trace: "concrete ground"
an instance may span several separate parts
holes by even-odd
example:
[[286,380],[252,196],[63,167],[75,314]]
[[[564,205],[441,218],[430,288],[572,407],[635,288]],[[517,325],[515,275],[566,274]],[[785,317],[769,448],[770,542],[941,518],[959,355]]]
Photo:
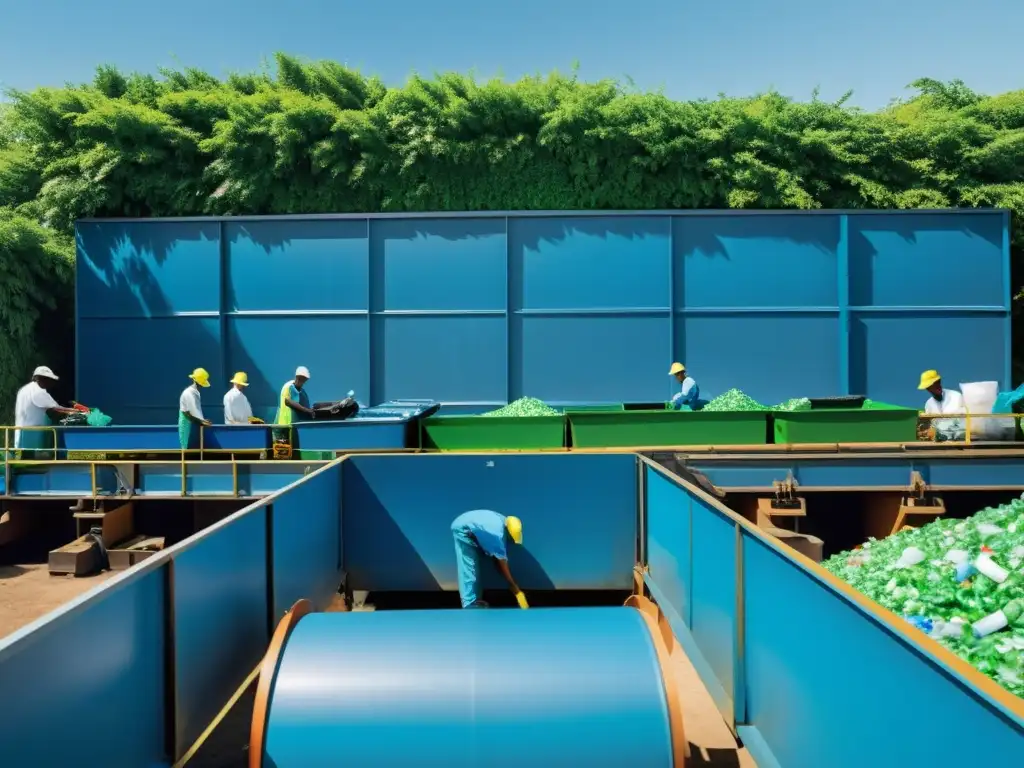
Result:
[[39,618],[111,577],[113,573],[109,571],[89,577],[50,576],[46,562],[40,564],[6,565],[0,566],[0,639]]

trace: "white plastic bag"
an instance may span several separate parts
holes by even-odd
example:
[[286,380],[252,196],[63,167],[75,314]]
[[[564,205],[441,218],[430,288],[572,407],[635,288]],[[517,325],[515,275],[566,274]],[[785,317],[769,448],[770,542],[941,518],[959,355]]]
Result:
[[[968,414],[991,414],[999,391],[999,383],[994,381],[960,383],[960,387]],[[1012,438],[1013,419],[980,418],[970,420],[970,431],[972,440],[1003,440]],[[1009,435],[1006,428],[1009,421]]]

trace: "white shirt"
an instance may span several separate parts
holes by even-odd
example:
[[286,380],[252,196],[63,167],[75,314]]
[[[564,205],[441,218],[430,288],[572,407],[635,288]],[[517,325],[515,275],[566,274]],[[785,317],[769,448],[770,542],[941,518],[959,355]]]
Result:
[[192,384],[185,389],[182,393],[179,400],[179,410],[184,413],[188,413],[200,420],[205,420],[202,410],[200,393],[197,384]]
[[686,376],[683,381],[681,387],[681,393],[683,396],[687,395],[690,390],[695,386],[696,382],[692,377]]
[[[959,392],[944,388],[941,401],[933,397],[929,398],[925,405],[925,414],[965,414],[966,408],[963,396]],[[964,419],[932,419],[932,425],[938,433],[942,433],[947,437],[955,437],[954,433],[965,431]]]
[[225,424],[249,424],[249,418],[253,416],[250,404],[245,394],[241,390],[236,387],[232,387],[224,396],[223,401],[224,408]]
[[[30,427],[47,426],[49,422],[46,412],[51,409],[60,407],[50,394],[36,382],[32,381],[19,389],[16,397],[15,410],[15,426],[22,427]],[[15,430],[15,447],[20,446],[21,430]]]

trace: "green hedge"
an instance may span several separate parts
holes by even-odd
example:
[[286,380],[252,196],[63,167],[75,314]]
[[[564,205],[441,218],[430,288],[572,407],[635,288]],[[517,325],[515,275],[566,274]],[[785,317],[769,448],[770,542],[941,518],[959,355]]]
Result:
[[[403,87],[393,87],[332,62],[309,63],[278,54],[275,72],[237,75],[221,80],[195,69],[129,76],[103,66],[89,85],[13,93],[0,115],[0,207],[7,207],[0,258],[16,264],[48,263],[17,272],[17,282],[0,284],[0,317],[9,318],[15,303],[27,297],[39,318],[56,302],[62,317],[70,316],[72,304],[62,302],[73,221],[83,216],[158,216],[436,210],[746,208],[897,208],[1004,205],[1018,213],[1014,231],[1015,263],[1024,243],[1024,90],[988,97],[974,93],[961,82],[916,81],[911,96],[877,112],[863,112],[841,100],[796,102],[772,92],[750,97],[680,103],[658,93],[641,93],[610,81],[587,83],[562,75],[480,83],[460,73],[411,78]],[[7,380],[24,380],[27,367],[47,350],[29,350],[32,311],[22,317],[13,340],[0,333],[0,403],[7,407]],[[69,337],[38,340],[66,350]]]

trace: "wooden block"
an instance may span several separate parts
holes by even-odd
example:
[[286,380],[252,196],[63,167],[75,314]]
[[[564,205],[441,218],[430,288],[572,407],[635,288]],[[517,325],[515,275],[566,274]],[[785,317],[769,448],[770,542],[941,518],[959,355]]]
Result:
[[18,508],[17,509],[12,502],[9,506],[8,511],[0,515],[0,546],[18,541],[29,534],[36,525],[38,517],[32,514],[31,510]]
[[109,549],[116,543],[132,536],[134,532],[134,512],[132,503],[128,502],[112,510],[84,511],[75,512],[73,516],[78,522],[78,533],[83,536],[92,526],[101,526],[104,545]]
[[88,575],[98,571],[100,567],[100,554],[95,540],[88,536],[83,536],[70,543],[50,552],[48,560],[48,568],[50,573],[64,575],[70,574],[76,576]]
[[812,560],[820,563],[823,558],[823,541],[816,537],[779,528],[769,528],[765,531],[772,535],[791,548]]
[[114,548],[108,550],[108,557],[111,570],[123,570],[129,568],[161,551],[166,543],[164,537],[149,537],[142,535],[137,535],[120,543]]

